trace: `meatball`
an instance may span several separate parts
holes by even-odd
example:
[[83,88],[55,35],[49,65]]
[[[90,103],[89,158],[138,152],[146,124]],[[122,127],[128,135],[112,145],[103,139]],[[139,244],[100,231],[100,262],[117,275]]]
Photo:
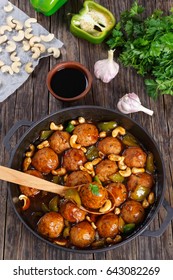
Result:
[[[34,197],[36,195],[40,192],[40,190],[33,188],[32,188],[25,186],[20,186],[20,191],[25,195],[29,197],[30,195],[30,197]],[[28,170],[24,172],[31,175],[32,175],[39,178],[43,179],[43,177],[42,173],[36,170]]]
[[127,185],[128,191],[133,191],[135,190],[137,186],[143,186],[148,188],[152,188],[154,182],[153,177],[151,174],[145,173],[140,173],[136,174],[132,174],[129,178],[127,182]]
[[109,214],[102,215],[98,220],[96,223],[97,229],[100,237],[104,237],[105,238],[109,237],[113,238],[117,235],[119,231],[118,227],[118,223],[119,221],[118,216],[113,213],[107,213]]
[[70,148],[70,142],[69,144],[70,138],[70,134],[68,132],[62,131],[57,131],[53,133],[49,139],[49,143],[51,148],[58,154],[59,154],[66,150]]
[[60,212],[63,217],[70,222],[78,222],[76,223],[83,221],[85,219],[86,213],[86,212],[81,209],[80,209],[73,203],[69,201],[66,201],[60,205]]
[[107,155],[112,154],[116,154],[116,155],[120,154],[121,150],[122,150],[122,146],[120,141],[117,138],[113,137],[107,137],[105,138],[98,143],[98,148],[103,154]]
[[51,212],[47,213],[43,216],[42,216],[38,222],[38,226],[37,229],[40,234],[50,238],[57,238],[61,233],[64,227],[64,220],[61,214],[60,214],[56,212]]
[[68,150],[67,150],[63,156],[63,167],[64,167],[69,171],[74,171],[79,170],[79,166],[83,165],[87,160],[87,159],[83,151],[79,149],[75,149],[73,148]]
[[58,155],[50,148],[48,146],[37,151],[34,155],[32,159],[32,164],[34,167],[36,169],[41,172],[49,174],[47,173],[49,173],[53,170],[57,168],[59,164],[59,160]]
[[145,152],[139,147],[130,147],[124,151],[123,156],[125,157],[124,162],[127,166],[131,168],[135,167],[140,168],[144,167],[146,162],[147,156]]
[[83,221],[75,225],[71,228],[70,235],[70,242],[74,245],[81,248],[87,247],[94,241],[95,237],[95,231],[89,222],[85,221]]
[[87,123],[83,123],[85,124],[81,124],[77,125],[73,131],[73,134],[77,135],[77,143],[78,143],[85,147],[88,146],[90,146],[96,143],[98,139],[98,135],[99,135],[97,127],[95,125]]
[[121,214],[122,219],[127,223],[133,223],[137,224],[143,221],[145,212],[144,213],[144,209],[140,203],[140,202],[135,201],[133,200],[129,200],[122,205]]
[[117,182],[116,183],[112,183],[108,184],[107,189],[112,194],[114,198],[115,206],[117,207],[121,205],[122,203],[126,201],[128,195],[126,187],[124,184]]
[[92,177],[87,173],[89,172],[83,171],[74,171],[67,177],[66,184],[68,186],[73,186],[85,184],[93,182],[92,181]]
[[103,206],[106,201],[108,197],[108,193],[106,189],[100,184],[96,182],[91,183],[93,184],[89,183],[81,187],[80,192],[79,192],[82,204],[84,207],[92,209],[97,209]]
[[115,173],[118,169],[116,162],[111,161],[111,160],[106,159],[104,160],[103,160],[97,165],[95,170],[96,174],[100,180],[101,181],[103,182],[111,180],[109,178],[109,176]]

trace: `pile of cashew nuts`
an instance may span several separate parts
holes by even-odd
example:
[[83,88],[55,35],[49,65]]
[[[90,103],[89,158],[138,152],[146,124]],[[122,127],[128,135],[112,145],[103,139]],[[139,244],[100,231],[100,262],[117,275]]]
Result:
[[[40,58],[43,53],[47,53],[52,55],[56,58],[60,57],[60,52],[59,48],[53,47],[46,48],[45,43],[50,42],[54,39],[54,34],[42,35],[38,36],[34,35],[32,25],[37,23],[37,19],[33,18],[28,18],[24,23],[12,17],[10,14],[13,11],[14,7],[9,1],[8,3],[3,9],[7,15],[6,20],[6,24],[0,26],[0,53],[4,51],[9,54],[11,64],[7,65],[3,60],[0,60],[0,71],[3,73],[7,73],[11,75],[18,74],[20,71],[22,66],[24,66],[24,70],[30,75],[34,69],[32,60],[36,60]],[[18,46],[17,43],[20,43],[20,46],[24,52],[29,53],[31,57],[31,61],[28,62],[24,65],[22,65],[21,58],[18,56],[17,51]]]

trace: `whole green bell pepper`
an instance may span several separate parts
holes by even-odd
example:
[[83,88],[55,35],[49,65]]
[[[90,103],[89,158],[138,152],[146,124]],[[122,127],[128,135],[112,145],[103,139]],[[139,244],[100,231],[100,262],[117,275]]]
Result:
[[79,14],[74,15],[71,20],[70,29],[71,33],[77,37],[88,40],[90,42],[94,44],[98,44],[102,42],[110,33],[115,24],[115,19],[112,13],[104,7],[93,1],[85,1],[83,5],[83,7],[79,12]]
[[38,12],[40,12],[47,16],[49,16],[56,12],[61,6],[65,4],[68,0],[30,0],[30,2],[34,9]]

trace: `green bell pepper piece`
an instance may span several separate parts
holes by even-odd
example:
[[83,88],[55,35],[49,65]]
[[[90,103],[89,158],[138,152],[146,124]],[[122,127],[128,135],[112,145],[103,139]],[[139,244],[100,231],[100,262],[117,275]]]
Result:
[[102,42],[109,35],[115,24],[115,19],[112,13],[104,7],[93,1],[85,1],[83,5],[83,7],[79,12],[79,14],[74,15],[71,20],[70,29],[71,33],[75,36],[80,38],[85,39],[94,44],[98,44]]
[[49,16],[55,13],[61,6],[65,4],[68,0],[30,0],[30,2],[34,9],[38,12],[40,12],[47,16]]

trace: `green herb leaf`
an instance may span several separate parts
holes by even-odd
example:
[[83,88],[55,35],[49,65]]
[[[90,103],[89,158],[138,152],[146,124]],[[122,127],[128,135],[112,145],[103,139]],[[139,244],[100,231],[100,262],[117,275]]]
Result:
[[99,196],[99,187],[97,185],[93,184],[90,183],[89,187],[91,191],[94,195]]

